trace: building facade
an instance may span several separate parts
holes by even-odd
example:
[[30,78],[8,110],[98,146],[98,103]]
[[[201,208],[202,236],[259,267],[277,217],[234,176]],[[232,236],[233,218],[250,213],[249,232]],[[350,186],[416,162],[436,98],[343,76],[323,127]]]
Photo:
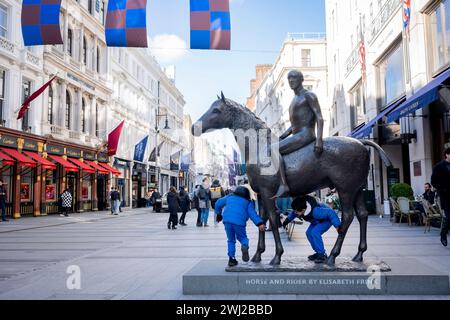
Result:
[[329,124],[329,110],[327,79],[327,43],[325,34],[288,34],[288,35],[276,60],[271,69],[266,73],[264,78],[257,89],[255,94],[256,102],[254,113],[264,121],[274,133],[280,135],[286,131],[290,126],[289,117],[289,108],[295,93],[290,87],[287,77],[290,71],[295,70],[300,70],[304,75],[304,87],[317,95],[322,108],[325,123],[324,136],[328,135],[327,125]]
[[[327,35],[328,41],[329,93],[332,98],[330,134],[345,136],[353,134],[359,138],[370,138],[380,144],[393,162],[394,168],[386,169],[375,154],[371,156],[371,173],[368,178],[367,189],[375,191],[378,212],[382,211],[382,202],[390,197],[390,186],[399,182],[411,184],[416,194],[422,194],[424,183],[429,182],[434,164],[442,159],[444,147],[449,143],[448,105],[441,99],[419,109],[414,113],[407,113],[394,121],[388,121],[386,116],[404,105],[425,86],[439,75],[445,75],[450,66],[450,4],[449,0],[439,1],[419,0],[411,1],[411,18],[408,30],[404,28],[403,1],[399,0],[371,1],[344,1],[326,0],[326,11]],[[365,56],[361,54],[361,40],[363,40]],[[444,77],[442,85],[448,84],[448,77]],[[364,63],[366,67],[365,78],[362,71]]]
[[272,68],[272,65],[268,64],[263,64],[265,65],[257,65],[255,69],[256,73],[256,77],[250,81],[250,96],[247,98],[246,107],[253,112],[256,106],[256,96],[257,90],[260,86],[266,75]]

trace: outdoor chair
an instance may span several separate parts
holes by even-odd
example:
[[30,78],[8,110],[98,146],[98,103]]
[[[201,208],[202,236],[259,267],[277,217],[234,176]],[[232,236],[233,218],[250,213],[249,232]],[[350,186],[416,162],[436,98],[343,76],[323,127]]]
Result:
[[393,211],[393,212],[394,224],[395,222],[397,217],[401,217],[399,216],[401,215],[400,208],[397,202],[391,197],[392,198],[389,198]]
[[411,208],[411,203],[409,199],[404,197],[400,197],[396,200],[399,206],[400,212],[400,216],[399,225],[400,225],[404,216],[408,217],[408,223],[410,227],[412,225],[411,220],[411,216],[420,216],[420,211],[416,210],[413,208]]
[[431,223],[434,221],[441,221],[441,230],[442,228],[443,218],[441,213],[430,205],[428,201],[424,199],[422,199],[422,203],[425,213],[423,217],[424,222],[425,226],[425,232],[423,233],[431,232]]
[[285,228],[288,238],[288,240],[291,241],[292,239],[294,230],[296,225],[302,225],[303,223],[303,222],[296,219],[297,220],[295,220],[287,225],[286,230]]

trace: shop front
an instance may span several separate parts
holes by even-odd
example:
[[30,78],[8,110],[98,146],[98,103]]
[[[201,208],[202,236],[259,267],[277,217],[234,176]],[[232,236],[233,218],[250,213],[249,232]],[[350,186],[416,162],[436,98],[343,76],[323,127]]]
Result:
[[130,207],[130,189],[131,185],[130,176],[130,161],[118,158],[115,158],[113,165],[113,167],[116,171],[114,182],[112,186],[119,188],[119,192],[121,196],[122,207]]
[[133,208],[140,208],[145,207],[145,202],[144,197],[147,187],[147,169],[145,164],[135,162],[133,166],[132,175],[132,204]]

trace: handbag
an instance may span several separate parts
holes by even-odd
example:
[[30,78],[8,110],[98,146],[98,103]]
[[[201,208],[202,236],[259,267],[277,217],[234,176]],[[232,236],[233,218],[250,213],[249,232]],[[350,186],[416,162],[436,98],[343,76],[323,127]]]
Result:
[[207,208],[206,203],[206,201],[204,200],[199,200],[199,208],[201,209],[205,209]]

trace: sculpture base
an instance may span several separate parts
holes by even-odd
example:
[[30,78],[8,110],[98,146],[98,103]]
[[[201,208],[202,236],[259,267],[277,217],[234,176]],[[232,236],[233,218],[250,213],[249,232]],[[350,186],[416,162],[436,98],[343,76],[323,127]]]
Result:
[[374,274],[367,272],[367,265],[371,266],[369,260],[357,268],[347,260],[339,258],[335,270],[325,270],[326,266],[317,266],[305,261],[305,267],[298,266],[288,267],[296,260],[287,261],[277,268],[263,264],[259,265],[248,264],[226,270],[227,260],[202,260],[190,271],[183,276],[183,295],[240,294],[327,295],[450,295],[449,275],[441,273],[413,258],[403,258],[387,259],[387,264],[379,261],[380,272]]

